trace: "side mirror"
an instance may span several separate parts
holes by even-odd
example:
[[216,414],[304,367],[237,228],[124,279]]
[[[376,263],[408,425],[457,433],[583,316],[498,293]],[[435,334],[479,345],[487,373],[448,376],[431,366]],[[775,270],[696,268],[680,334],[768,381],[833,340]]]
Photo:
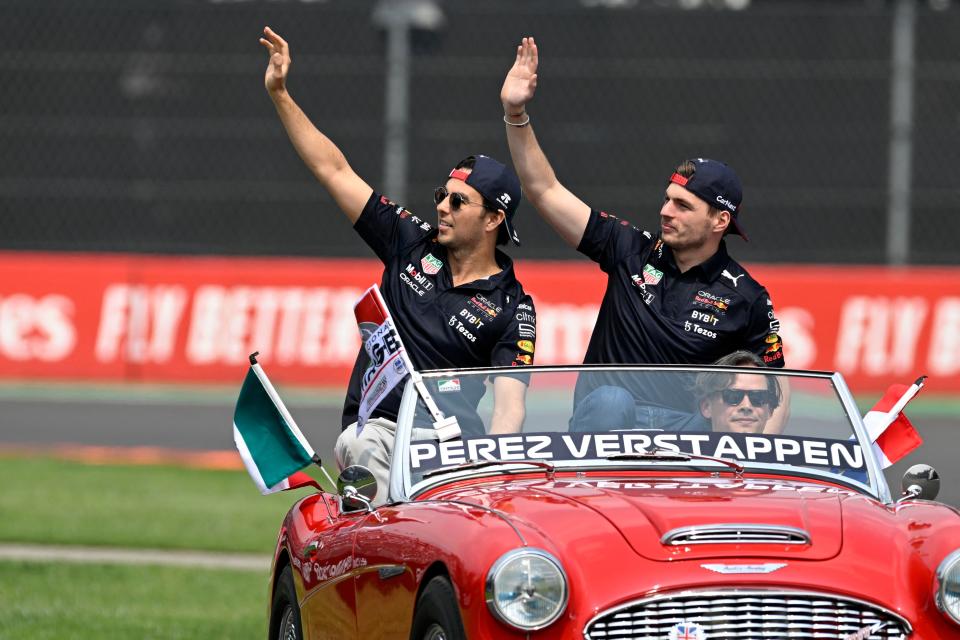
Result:
[[337,491],[341,498],[344,511],[372,510],[372,503],[377,493],[377,482],[372,472],[365,467],[358,465],[353,465],[344,469],[337,478]]
[[904,474],[901,484],[903,499],[915,499],[934,500],[939,493],[940,485],[939,473],[931,466],[924,464],[917,464],[910,467]]

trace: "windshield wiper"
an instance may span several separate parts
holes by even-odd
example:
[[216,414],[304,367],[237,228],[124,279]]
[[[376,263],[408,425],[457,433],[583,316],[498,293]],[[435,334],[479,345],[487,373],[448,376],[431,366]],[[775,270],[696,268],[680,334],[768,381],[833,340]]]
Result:
[[554,466],[547,462],[542,461],[520,460],[513,461],[495,460],[470,460],[452,467],[439,468],[426,472],[423,477],[425,478],[444,473],[449,473],[463,470],[474,469],[497,465],[520,464],[530,465],[542,468],[547,471],[547,477],[550,481],[554,479]]
[[738,478],[742,477],[744,467],[738,462],[723,458],[676,451],[659,447],[642,451],[616,454],[606,457],[607,460],[652,460],[668,462],[672,461],[681,462],[688,462],[692,460],[704,460],[717,462],[733,469]]

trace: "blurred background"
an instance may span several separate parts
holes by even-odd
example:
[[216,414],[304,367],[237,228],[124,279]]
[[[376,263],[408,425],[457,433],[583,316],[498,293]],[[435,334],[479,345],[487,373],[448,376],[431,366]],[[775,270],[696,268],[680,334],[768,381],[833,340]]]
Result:
[[[414,210],[431,211],[430,191],[461,156],[476,152],[507,158],[498,92],[521,35],[535,35],[541,51],[540,87],[530,111],[541,141],[562,180],[591,205],[653,225],[666,178],[677,161],[694,155],[721,158],[736,167],[745,186],[744,221],[752,242],[736,246],[736,255],[748,261],[805,263],[956,264],[960,200],[952,169],[960,163],[960,64],[956,56],[960,4],[946,0],[382,0],[183,0],[155,3],[87,0],[83,3],[7,0],[0,7],[6,35],[0,54],[0,147],[1,249],[291,256],[369,256],[289,146],[261,84],[266,57],[257,39],[267,23],[292,43],[291,91],[313,120],[344,149],[354,168],[373,185]],[[522,209],[523,258],[576,258],[527,206]]]
[[[960,382],[960,193],[953,174],[960,163],[960,3],[944,0],[177,0],[165,2],[5,0],[0,7],[5,36],[0,46],[0,397],[0,442],[20,446],[53,443],[230,450],[230,413],[248,353],[259,349],[277,383],[307,388],[288,395],[308,437],[325,452],[338,432],[341,397],[359,343],[350,309],[361,290],[380,277],[376,261],[294,153],[262,85],[267,56],[257,39],[268,24],[292,44],[291,92],[315,123],[343,149],[355,170],[377,190],[433,220],[432,190],[460,158],[475,152],[508,159],[498,91],[522,35],[536,36],[541,56],[539,89],[529,110],[539,138],[563,183],[592,205],[653,228],[666,179],[679,161],[692,156],[716,157],[734,165],[746,187],[742,219],[751,241],[731,240],[731,252],[769,287],[783,325],[788,366],[840,370],[867,402],[893,383],[929,374],[938,399],[918,426],[929,444],[922,450],[949,468]],[[561,242],[527,204],[516,221],[524,246],[512,249],[522,280],[539,302],[538,363],[580,361],[603,287],[597,270]]]

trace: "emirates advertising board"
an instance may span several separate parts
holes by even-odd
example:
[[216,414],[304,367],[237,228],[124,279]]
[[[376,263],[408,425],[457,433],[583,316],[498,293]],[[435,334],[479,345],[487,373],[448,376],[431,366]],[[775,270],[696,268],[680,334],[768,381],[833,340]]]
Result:
[[[247,356],[256,350],[276,381],[294,386],[345,386],[360,344],[352,307],[371,283],[379,283],[382,268],[376,260],[225,258],[0,252],[0,378],[10,381],[54,380],[59,381],[236,383],[246,370]],[[768,288],[774,303],[788,367],[841,371],[855,392],[881,392],[892,383],[928,375],[928,392],[960,393],[960,268],[885,268],[881,267],[748,265],[750,272]],[[595,265],[585,260],[550,262],[519,259],[515,267],[518,275],[537,307],[536,364],[580,363],[585,351],[605,285],[605,277]]]

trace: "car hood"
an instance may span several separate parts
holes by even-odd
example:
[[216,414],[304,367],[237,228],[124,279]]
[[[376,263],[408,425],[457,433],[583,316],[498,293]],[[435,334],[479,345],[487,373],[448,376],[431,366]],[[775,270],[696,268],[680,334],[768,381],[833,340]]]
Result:
[[[845,509],[875,509],[880,505],[851,491],[821,483],[785,480],[697,478],[626,479],[622,478],[558,479],[551,481],[513,481],[473,488],[462,486],[444,497],[473,502],[499,510],[520,524],[526,524],[562,546],[573,540],[562,540],[589,530],[591,537],[621,536],[636,553],[651,560],[666,561],[731,557],[778,557],[821,561],[838,555],[843,545],[843,518]],[[700,532],[711,528],[719,531],[723,540],[705,543],[688,540],[668,545],[663,539],[669,533]],[[786,530],[806,537],[806,541],[788,543],[775,537]],[[760,539],[751,543],[743,540],[744,534]],[[845,507],[849,498],[859,498]]]

